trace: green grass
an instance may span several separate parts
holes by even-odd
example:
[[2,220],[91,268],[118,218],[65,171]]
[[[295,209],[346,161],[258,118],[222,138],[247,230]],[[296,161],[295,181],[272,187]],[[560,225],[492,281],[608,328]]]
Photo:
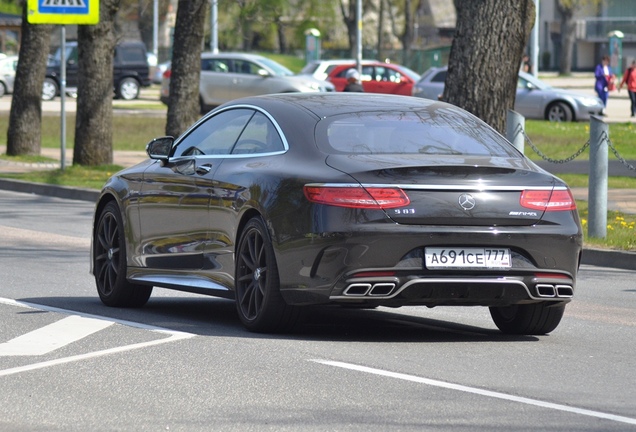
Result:
[[589,247],[606,248],[630,251],[636,251],[636,215],[623,213],[614,211],[608,211],[607,218],[607,235],[605,239],[595,238],[590,238],[587,234],[588,229],[587,225],[588,221],[588,203],[585,201],[577,201],[577,207],[582,223],[584,235],[584,244]]
[[[166,117],[130,116],[123,116],[115,115],[113,119],[113,150],[144,151],[147,143],[154,138],[165,135]],[[61,135],[60,131],[61,125],[60,116],[42,116],[42,135],[41,146],[48,148],[60,148]],[[72,149],[75,136],[75,115],[67,113],[66,132],[67,150]],[[8,127],[8,116],[0,116],[0,144],[6,145],[6,134]]]
[[271,59],[277,62],[286,67],[295,73],[299,73],[306,63],[304,58],[297,57],[293,56],[279,54],[265,53],[258,53],[263,56]]
[[63,170],[59,169],[47,170],[41,170],[17,174],[2,174],[2,178],[11,178],[29,182],[41,183],[99,190],[110,176],[123,168],[117,165],[104,165],[96,167],[68,166]]
[[[590,139],[590,123],[564,123],[533,120],[525,121],[526,133],[532,143],[542,152],[552,159],[565,159],[577,152]],[[636,146],[632,143],[636,142],[636,125],[632,123],[609,123],[609,139],[622,157],[628,160],[636,160]],[[525,148],[526,155],[533,160],[541,160],[540,156],[532,150],[527,142]],[[579,160],[589,160],[589,148],[579,156]],[[616,159],[614,154],[610,152],[610,159]]]
[[[636,189],[636,177],[617,177],[608,177],[608,188],[613,189]],[[565,181],[570,187],[583,187],[587,188],[589,185],[589,179],[588,175],[582,174],[559,174],[558,177]]]

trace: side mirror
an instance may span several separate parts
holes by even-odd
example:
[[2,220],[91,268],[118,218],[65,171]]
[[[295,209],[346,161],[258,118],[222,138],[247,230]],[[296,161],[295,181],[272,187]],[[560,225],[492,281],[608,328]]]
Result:
[[168,136],[156,138],[149,142],[146,147],[146,151],[148,155],[151,159],[159,160],[163,162],[167,162],[169,156],[174,142],[174,137]]
[[258,75],[264,78],[269,77],[270,75],[268,71],[264,69],[259,69],[258,71]]

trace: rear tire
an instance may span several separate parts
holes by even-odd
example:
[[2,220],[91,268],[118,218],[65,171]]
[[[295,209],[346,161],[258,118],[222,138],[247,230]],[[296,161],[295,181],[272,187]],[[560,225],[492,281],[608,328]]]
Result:
[[98,293],[101,300],[105,305],[115,307],[140,307],[146,304],[152,292],[152,286],[134,284],[128,281],[126,277],[127,270],[126,243],[121,215],[117,203],[110,201],[100,213],[94,232],[93,245],[93,269]]
[[256,332],[274,332],[288,330],[293,327],[298,319],[299,313],[298,308],[288,305],[282,297],[279,287],[279,276],[274,252],[267,228],[261,218],[256,217],[248,221],[239,240],[236,255],[235,283],[237,312],[242,323],[248,330]]
[[534,303],[536,304],[515,305],[504,307],[490,307],[491,316],[495,324],[502,332],[507,334],[528,335],[541,335],[546,334],[554,330],[560,322],[564,313],[565,308],[565,304]]

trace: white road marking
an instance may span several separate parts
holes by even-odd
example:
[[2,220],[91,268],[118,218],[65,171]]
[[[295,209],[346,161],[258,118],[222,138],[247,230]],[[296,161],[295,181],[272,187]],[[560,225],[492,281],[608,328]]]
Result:
[[101,320],[109,325],[104,324],[104,328],[115,323],[127,326],[152,331],[170,336],[169,337],[152,341],[129,345],[73,356],[27,365],[10,369],[0,370],[0,376],[5,376],[28,371],[84,360],[112,354],[120,353],[133,350],[191,338],[196,334],[181,332],[168,329],[130,321],[114,319],[69,310],[8,299],[4,298],[0,298],[0,304],[4,304],[31,309],[41,310],[96,320]]
[[0,356],[34,356],[43,355],[81,339],[106,328],[115,323],[100,319],[88,318],[75,315],[73,315],[15,338],[7,342],[0,343]]
[[382,376],[428,385],[453,390],[459,391],[515,402],[582,415],[589,416],[634,425],[636,425],[636,418],[632,418],[591,410],[564,405],[492,391],[431,379],[405,374],[367,367],[359,365],[335,361],[313,359],[308,361],[326,365]]

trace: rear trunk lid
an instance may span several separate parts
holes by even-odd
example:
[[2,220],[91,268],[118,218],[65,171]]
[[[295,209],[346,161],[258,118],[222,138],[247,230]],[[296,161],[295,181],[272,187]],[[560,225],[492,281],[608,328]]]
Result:
[[543,217],[543,211],[522,207],[519,201],[523,190],[552,190],[555,185],[555,178],[521,158],[506,158],[451,156],[401,155],[329,155],[327,164],[350,175],[364,187],[378,186],[401,188],[410,199],[410,204],[400,208],[386,209],[387,214],[394,222],[402,224],[484,226],[519,226],[536,224]]

